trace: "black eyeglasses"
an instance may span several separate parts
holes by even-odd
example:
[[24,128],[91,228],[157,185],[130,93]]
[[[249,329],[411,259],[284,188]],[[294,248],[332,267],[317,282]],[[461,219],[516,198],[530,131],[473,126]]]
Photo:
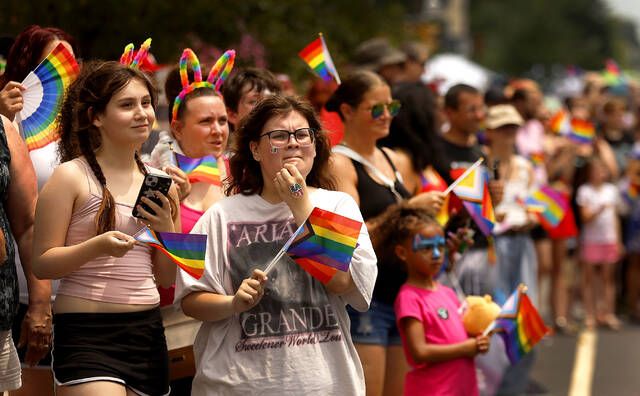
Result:
[[391,116],[394,117],[398,114],[402,104],[398,100],[394,100],[387,104],[381,103],[376,104],[371,107],[371,115],[373,119],[380,118],[384,113],[384,109],[386,108]]
[[263,133],[260,137],[267,136],[272,147],[279,147],[277,148],[285,147],[289,142],[292,135],[300,146],[311,146],[314,142],[314,138],[315,130],[311,128],[300,128],[292,132],[285,130],[275,130]]

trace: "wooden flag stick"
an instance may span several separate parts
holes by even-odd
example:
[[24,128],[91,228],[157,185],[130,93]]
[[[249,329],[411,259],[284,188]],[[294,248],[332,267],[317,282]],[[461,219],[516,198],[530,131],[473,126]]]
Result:
[[302,223],[294,233],[290,237],[274,258],[270,262],[265,269],[264,272],[267,275],[272,271],[275,265],[286,252],[294,240],[304,227],[304,223]]

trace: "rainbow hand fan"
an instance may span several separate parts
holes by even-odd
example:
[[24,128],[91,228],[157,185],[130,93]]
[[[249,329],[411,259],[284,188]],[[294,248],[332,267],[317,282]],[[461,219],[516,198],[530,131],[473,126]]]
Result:
[[22,134],[29,150],[41,148],[58,139],[56,119],[61,107],[65,91],[79,74],[79,67],[73,55],[63,44],[59,43],[51,53],[31,72],[27,76],[22,83],[27,88],[23,93],[24,106],[22,110],[17,116],[17,120],[21,125]]

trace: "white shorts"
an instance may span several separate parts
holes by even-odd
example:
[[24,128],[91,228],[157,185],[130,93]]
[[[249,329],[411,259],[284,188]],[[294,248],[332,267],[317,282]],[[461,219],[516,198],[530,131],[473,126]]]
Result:
[[0,392],[15,390],[21,388],[21,368],[19,358],[12,339],[11,330],[0,331]]

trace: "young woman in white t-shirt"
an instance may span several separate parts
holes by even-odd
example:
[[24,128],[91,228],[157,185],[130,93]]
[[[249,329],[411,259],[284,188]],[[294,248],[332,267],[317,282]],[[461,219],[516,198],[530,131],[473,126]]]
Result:
[[[583,264],[583,276],[582,280],[583,296],[586,314],[585,319],[585,325],[589,328],[595,327],[596,322],[615,330],[619,329],[621,324],[615,314],[615,281],[616,265],[623,252],[620,223],[618,218],[617,209],[620,205],[619,193],[616,187],[607,181],[608,173],[603,161],[598,157],[593,157],[587,165],[588,181],[577,189],[577,200],[583,224],[582,233],[580,237],[580,258]],[[604,292],[596,292],[597,283],[602,283]],[[598,307],[602,307],[600,312],[596,312]]]
[[338,271],[323,285],[285,254],[268,276],[262,271],[297,228],[304,223],[314,206],[362,222],[362,217],[354,200],[346,193],[331,191],[332,181],[327,169],[330,152],[328,141],[310,105],[295,98],[276,95],[262,100],[241,123],[232,150],[230,196],[218,201],[197,222],[192,232],[209,234],[204,274],[199,280],[180,274],[176,282],[176,296],[185,314],[203,321],[195,342],[196,371],[192,394],[240,395],[256,394],[267,395],[299,394],[312,395],[365,395],[364,374],[349,332],[348,304],[360,311],[368,309],[377,273],[376,261],[366,227],[361,228],[356,249],[347,272]]

